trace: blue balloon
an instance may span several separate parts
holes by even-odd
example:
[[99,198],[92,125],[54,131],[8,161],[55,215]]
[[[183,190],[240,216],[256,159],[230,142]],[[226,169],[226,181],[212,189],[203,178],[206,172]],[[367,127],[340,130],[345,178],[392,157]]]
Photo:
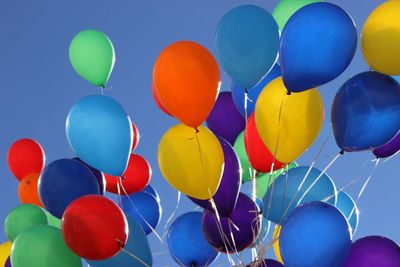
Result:
[[152,232],[152,228],[155,229],[158,224],[160,220],[162,211],[161,206],[159,202],[154,196],[145,192],[137,192],[139,193],[134,193],[128,196],[122,196],[121,199],[122,208],[125,213],[126,214],[137,220],[142,227],[147,236],[149,234]]
[[296,92],[300,92],[318,86],[322,85],[336,78],[346,69],[353,59],[357,46],[357,30],[353,21],[349,14],[341,8],[333,4],[325,2],[318,2],[306,6],[298,10],[288,21],[283,30],[281,39],[280,52],[280,63],[284,84],[289,91]]
[[151,186],[150,185],[146,186],[143,190],[143,192],[145,192],[153,196],[157,199],[158,202],[160,202],[160,198],[158,192]]
[[87,261],[91,267],[113,267],[111,266],[120,267],[139,267],[148,266],[152,266],[152,255],[148,240],[142,228],[138,222],[134,219],[128,215],[126,217],[128,222],[129,228],[129,233],[127,242],[124,248],[126,251],[134,255],[135,257],[129,255],[123,251],[121,251],[116,255],[108,259],[102,261],[98,261],[88,260]]
[[347,81],[337,92],[334,101],[332,105],[331,118],[334,135],[338,146],[344,151],[358,151],[376,148],[385,144],[391,140],[398,132],[400,128],[400,85],[392,77],[372,71],[369,71],[358,74]]
[[171,225],[168,230],[167,241],[169,250],[171,255],[180,266],[185,266],[189,267],[194,266],[208,266],[218,257],[218,252],[212,247],[211,247],[206,239],[202,230],[202,212],[188,212],[177,218]]
[[268,73],[277,60],[279,45],[279,28],[272,15],[265,10],[259,7],[251,5],[245,5],[234,8],[225,15],[219,23],[216,30],[215,41],[218,59],[223,68],[237,85],[243,88],[249,89],[258,83],[266,73]]
[[329,204],[321,202],[311,202],[298,207],[289,215],[283,224],[279,239],[281,255],[286,267],[303,267],[308,266],[329,267],[342,266],[346,259],[349,253],[351,245],[351,236],[347,222],[342,213],[336,208]]
[[357,228],[359,220],[359,211],[354,201],[349,195],[344,192],[340,191],[337,195],[337,201],[335,205],[335,207],[339,209],[343,214],[350,225],[353,236]]
[[103,173],[100,171],[90,166],[80,159],[76,157],[75,156],[74,160],[77,160],[82,163],[91,170],[94,175],[96,178],[98,182],[100,190],[100,194],[103,196],[106,190],[106,181]]
[[[253,112],[259,95],[262,91],[266,85],[276,78],[281,76],[281,71],[279,65],[275,64],[272,69],[268,73],[268,74],[264,76],[260,82],[253,87],[248,90],[247,112],[247,116],[250,117]],[[233,100],[236,107],[244,118],[246,114],[244,105],[245,103],[245,89],[239,86],[232,82],[232,86],[231,88]]]
[[394,79],[399,83],[400,83],[400,76],[393,76]]
[[131,121],[119,103],[107,96],[95,95],[91,95],[83,98],[76,102],[69,112],[66,123],[66,135],[71,148],[79,158],[92,167],[110,175],[119,176],[123,174],[127,166],[132,146],[132,132]]
[[42,203],[47,211],[57,218],[61,218],[65,210],[70,203],[80,197],[91,194],[100,194],[100,189],[96,178],[89,168],[79,161],[71,159],[59,159],[46,166],[40,176],[38,184],[38,192]]
[[[277,224],[282,224],[283,220],[295,209],[297,205],[313,201],[319,201],[324,200],[333,205],[336,203],[336,188],[330,177],[319,170],[312,167],[300,190],[298,190],[303,180],[310,168],[307,166],[301,166],[289,170],[288,172],[277,177],[273,184],[269,188],[263,200],[264,204],[264,212],[263,214],[265,218]],[[306,191],[307,191],[317,178],[319,179],[305,195]]]

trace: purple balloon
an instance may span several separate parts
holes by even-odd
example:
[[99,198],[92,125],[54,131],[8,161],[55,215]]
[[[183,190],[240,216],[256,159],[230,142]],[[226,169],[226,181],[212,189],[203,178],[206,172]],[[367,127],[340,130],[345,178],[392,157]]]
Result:
[[[245,266],[247,267],[251,267],[255,266],[260,267],[285,267],[280,262],[270,259],[265,259],[261,262],[254,262],[249,265]],[[258,265],[253,265],[256,264]]]
[[400,149],[400,131],[396,136],[387,143],[382,146],[377,148],[373,150],[373,153],[377,156],[375,157],[382,158],[389,157],[393,155],[399,151]]
[[245,120],[237,109],[233,101],[231,92],[221,92],[218,97],[214,106],[206,121],[209,128],[214,134],[222,137],[228,141],[232,145],[233,145],[238,135],[244,130],[245,124]]
[[100,171],[94,168],[87,164],[79,158],[77,157],[73,158],[73,159],[78,161],[82,163],[87,167],[88,167],[95,177],[99,184],[100,192],[101,196],[102,194],[103,196],[106,189],[106,181],[103,173]]
[[[230,215],[235,207],[240,189],[241,183],[241,176],[240,165],[239,160],[233,148],[227,141],[222,138],[218,137],[218,139],[222,147],[224,156],[224,169],[220,184],[216,193],[213,197],[218,212],[221,216],[226,217]],[[207,210],[214,212],[211,204],[209,200],[201,200],[189,197],[192,201]]]
[[10,257],[8,257],[5,263],[4,267],[12,267]]
[[398,244],[391,240],[387,238],[379,236],[368,236],[358,240],[352,244],[350,253],[344,266],[345,267],[373,267],[377,266],[382,267],[400,267],[400,248]]
[[[220,252],[229,253],[233,253],[242,251],[252,245],[260,230],[260,223],[257,205],[246,195],[242,193],[239,193],[238,200],[235,208],[229,217],[221,217],[221,224],[219,225],[217,218],[213,213],[207,210],[203,211],[202,228],[208,243]],[[224,234],[224,238],[222,238],[219,230],[221,226]],[[230,237],[232,232],[234,240]]]

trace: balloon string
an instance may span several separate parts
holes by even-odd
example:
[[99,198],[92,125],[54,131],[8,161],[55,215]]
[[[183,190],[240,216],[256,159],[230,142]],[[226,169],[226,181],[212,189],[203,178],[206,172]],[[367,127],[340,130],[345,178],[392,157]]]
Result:
[[284,189],[282,198],[281,207],[281,219],[283,216],[284,206],[287,190],[287,186],[289,170],[289,166],[287,165],[286,164],[285,171],[286,173],[285,178]]
[[235,252],[238,257],[239,261],[240,264],[244,265],[241,255],[238,252],[235,240],[231,226],[232,224],[235,227],[236,231],[240,231],[240,229],[234,224],[230,218],[228,220],[228,225],[230,233],[230,237],[232,241],[233,248]]
[[104,96],[104,92],[105,86],[101,86],[101,95]]
[[123,252],[129,256],[133,258],[139,262],[144,266],[148,267],[152,267],[149,265],[144,261],[137,256],[123,248],[121,248],[122,252]]
[[165,236],[167,235],[167,230],[169,229],[167,229],[175,215],[179,207],[181,197],[181,193],[182,192],[178,191],[177,198],[177,202],[175,208],[167,220],[164,226],[163,240],[165,240]]

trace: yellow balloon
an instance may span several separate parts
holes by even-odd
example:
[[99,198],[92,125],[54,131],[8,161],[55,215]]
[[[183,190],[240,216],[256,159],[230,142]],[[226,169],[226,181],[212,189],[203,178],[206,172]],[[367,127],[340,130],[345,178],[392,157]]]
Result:
[[276,225],[274,229],[273,235],[273,239],[277,238],[277,240],[273,243],[273,247],[276,258],[276,260],[283,264],[284,264],[281,256],[279,244],[279,237],[281,229],[281,227],[280,225]]
[[162,138],[159,144],[158,151],[158,161],[161,172],[170,185],[184,194],[199,199],[208,199],[216,193],[221,179],[224,166],[224,159],[222,147],[214,134],[209,130],[202,126],[198,127],[198,134],[194,129],[182,124],[178,124],[167,131]]
[[281,76],[267,85],[261,93],[256,103],[255,112],[256,127],[263,141],[270,151],[275,156],[277,160],[283,163],[290,163],[299,157],[313,142],[317,136],[322,126],[324,115],[324,110],[322,98],[316,89],[312,89],[301,92],[288,95]]
[[12,243],[9,241],[1,244],[0,245],[0,266],[4,266],[7,259],[10,255],[11,247],[12,247]]
[[370,14],[365,23],[361,35],[362,51],[365,59],[370,67],[379,72],[389,75],[400,75],[400,1],[393,0],[385,2],[379,6]]

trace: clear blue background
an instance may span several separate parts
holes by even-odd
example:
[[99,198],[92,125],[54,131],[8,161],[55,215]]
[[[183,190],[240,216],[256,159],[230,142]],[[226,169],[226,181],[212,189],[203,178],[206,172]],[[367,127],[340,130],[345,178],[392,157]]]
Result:
[[[105,92],[123,105],[139,128],[142,136],[136,152],[148,158],[153,170],[152,185],[159,191],[164,214],[157,231],[162,234],[166,220],[174,209],[176,193],[161,176],[157,163],[157,145],[164,132],[178,121],[163,114],[156,106],[151,95],[152,67],[159,52],[170,43],[180,40],[193,40],[205,46],[215,55],[213,43],[214,33],[217,23],[226,12],[237,5],[253,3],[271,11],[278,1],[186,0],[117,0],[113,1],[87,0],[56,1],[52,0],[31,1],[25,0],[0,0],[0,7],[0,204],[0,220],[3,221],[8,211],[19,203],[17,192],[18,181],[9,172],[6,162],[6,153],[11,143],[19,138],[30,137],[38,140],[46,151],[47,163],[60,158],[74,157],[65,137],[65,121],[69,108],[80,98],[86,95],[100,93],[98,89],[80,78],[71,67],[68,58],[68,48],[70,41],[78,31],[89,28],[97,29],[106,32],[114,43],[116,54],[116,64],[108,85],[113,89]],[[360,224],[355,238],[375,234],[388,236],[396,241],[400,241],[398,198],[400,179],[398,172],[400,161],[399,157],[379,165],[371,182],[360,201]],[[330,125],[330,108],[335,92],[352,75],[368,69],[358,49],[355,59],[349,68],[336,80],[320,88],[325,104],[325,123],[318,139],[308,151],[299,159],[299,164],[309,165],[325,139],[330,136],[328,143],[316,165],[322,169],[339,150],[334,142]],[[345,154],[328,172],[339,188],[360,175],[365,179],[373,165],[372,161],[363,166],[370,152]],[[346,9],[353,17],[360,32],[365,19],[374,8],[383,1],[371,0],[355,1],[333,1]],[[162,245],[152,234],[149,238],[154,255],[154,266],[177,266],[169,255],[166,245]],[[196,207],[184,198],[177,214],[192,210]],[[356,196],[363,183],[357,182],[347,190],[352,196]],[[222,90],[230,90],[230,79],[223,73]],[[221,266],[228,266],[226,256],[220,255],[216,262]],[[0,241],[5,241],[5,235],[1,230]]]

